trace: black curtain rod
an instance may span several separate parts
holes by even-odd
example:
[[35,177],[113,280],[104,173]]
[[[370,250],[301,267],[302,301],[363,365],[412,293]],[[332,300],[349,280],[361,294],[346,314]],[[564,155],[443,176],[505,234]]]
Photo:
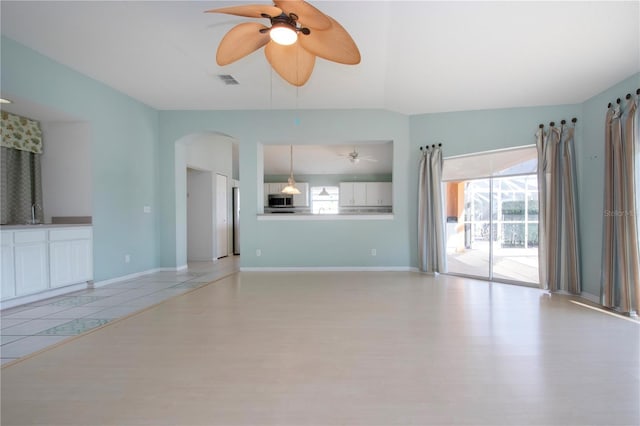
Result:
[[[625,98],[625,99],[629,100],[631,97],[632,96],[631,93],[628,93]],[[640,95],[640,89],[639,87],[636,91],[636,95]],[[619,104],[621,103],[621,98],[617,98],[616,103]],[[612,103],[608,103],[607,108],[611,108],[612,107]]]
[[[429,145],[425,145],[427,146],[421,146],[418,148],[422,151],[424,149],[429,149]],[[436,146],[436,144],[432,144],[431,147],[431,148],[435,148]],[[437,146],[440,147],[442,146],[442,143],[438,143]]]
[[[575,124],[578,121],[576,117],[575,117],[571,119],[571,122]],[[555,127],[555,122],[551,121],[549,124],[550,127]],[[566,124],[566,120],[562,119],[560,124],[564,126]],[[541,129],[544,128],[544,124],[539,124],[539,128]]]

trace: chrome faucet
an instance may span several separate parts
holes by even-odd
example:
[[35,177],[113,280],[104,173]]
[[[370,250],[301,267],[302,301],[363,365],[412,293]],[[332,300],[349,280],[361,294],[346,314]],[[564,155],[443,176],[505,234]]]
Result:
[[32,204],[31,213],[31,224],[37,224],[38,222],[36,218],[36,209],[42,209],[41,206],[36,203],[34,203]]

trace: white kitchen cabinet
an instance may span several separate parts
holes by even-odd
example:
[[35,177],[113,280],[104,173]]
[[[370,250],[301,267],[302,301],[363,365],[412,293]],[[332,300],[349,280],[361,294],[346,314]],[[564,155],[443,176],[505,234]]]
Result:
[[0,291],[0,298],[4,299],[13,297],[16,295],[15,282],[15,276],[13,242],[13,232],[9,231],[0,233],[0,240],[1,272],[0,277],[2,281]]
[[343,182],[339,184],[339,192],[340,206],[366,206],[366,182]]
[[53,225],[53,227],[39,226],[35,229],[0,230],[2,267],[1,275],[2,283],[0,298],[6,300],[16,297],[31,295],[58,287],[86,282],[93,280],[92,230],[91,226],[62,227]]
[[296,182],[296,187],[300,190],[300,194],[293,195],[293,207],[309,207],[309,184],[302,182]]
[[367,182],[366,187],[366,202],[367,206],[392,206],[392,182]]
[[48,272],[47,231],[43,229],[36,230],[14,231],[14,268],[15,276],[16,296],[31,294],[48,289],[48,280],[49,282]]
[[90,228],[68,228],[64,229],[50,230],[49,242],[51,287],[57,287],[92,280],[92,233]]

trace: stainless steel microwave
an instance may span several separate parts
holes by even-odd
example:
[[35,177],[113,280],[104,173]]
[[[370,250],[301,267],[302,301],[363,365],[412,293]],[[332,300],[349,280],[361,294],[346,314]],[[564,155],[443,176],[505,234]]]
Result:
[[268,194],[268,206],[272,208],[293,207],[293,196],[290,194]]

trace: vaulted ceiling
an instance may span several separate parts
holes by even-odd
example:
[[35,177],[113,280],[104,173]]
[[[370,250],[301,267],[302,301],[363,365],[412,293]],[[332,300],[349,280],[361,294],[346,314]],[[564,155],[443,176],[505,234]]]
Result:
[[[270,68],[261,50],[223,68],[215,63],[216,48],[223,35],[235,24],[252,19],[203,13],[206,9],[260,1],[239,2],[219,1],[168,1],[44,2],[3,0],[0,4],[2,34],[157,109],[319,109],[362,108],[385,109],[406,114],[579,103],[640,70],[640,2],[448,2],[426,1],[310,1],[345,27],[359,46],[363,62],[353,67],[319,59],[309,82],[299,89],[285,83]],[[217,76],[230,73],[241,84],[227,87]]]

